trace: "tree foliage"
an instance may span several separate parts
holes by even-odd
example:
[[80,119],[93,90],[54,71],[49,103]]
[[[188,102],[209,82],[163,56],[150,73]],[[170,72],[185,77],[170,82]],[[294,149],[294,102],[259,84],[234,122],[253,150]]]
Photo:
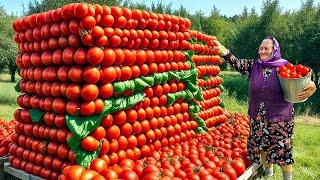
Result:
[[4,70],[8,70],[10,72],[11,76],[11,81],[15,81],[15,80],[14,76],[17,69],[17,65],[15,63],[15,58],[17,54],[17,47],[12,41],[14,34],[12,30],[11,29],[11,25],[14,20],[16,17],[7,14],[5,10],[4,10],[2,6],[0,6],[0,40],[1,38],[0,45],[0,73],[4,71]]

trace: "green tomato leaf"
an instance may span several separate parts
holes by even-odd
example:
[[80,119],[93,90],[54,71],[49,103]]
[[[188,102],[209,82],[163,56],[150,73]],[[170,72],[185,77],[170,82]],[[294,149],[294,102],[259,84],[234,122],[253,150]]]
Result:
[[32,122],[36,123],[40,121],[43,116],[45,112],[42,111],[38,109],[29,109],[29,111],[31,118]]
[[16,92],[21,92],[20,87],[20,81],[14,86],[16,87],[14,87]]

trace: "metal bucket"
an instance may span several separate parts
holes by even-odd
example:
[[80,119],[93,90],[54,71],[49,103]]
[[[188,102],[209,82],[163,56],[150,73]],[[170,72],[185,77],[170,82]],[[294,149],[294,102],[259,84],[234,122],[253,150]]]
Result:
[[312,71],[311,69],[309,73],[307,76],[300,78],[283,78],[278,75],[279,79],[284,95],[284,97],[287,102],[296,103],[300,103],[306,101],[308,98],[301,100],[297,99],[298,94],[304,89],[311,80]]

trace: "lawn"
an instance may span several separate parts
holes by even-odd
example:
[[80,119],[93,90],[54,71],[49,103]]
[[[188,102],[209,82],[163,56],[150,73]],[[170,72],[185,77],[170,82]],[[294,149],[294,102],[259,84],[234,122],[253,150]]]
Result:
[[[19,94],[19,93],[15,91],[14,86],[15,88],[16,83],[9,82],[10,78],[10,75],[8,74],[0,74],[0,110],[0,117],[5,119],[8,120],[12,120],[14,111],[18,108],[18,106],[16,102],[16,99]],[[19,79],[20,79],[18,75],[16,77],[17,83]]]

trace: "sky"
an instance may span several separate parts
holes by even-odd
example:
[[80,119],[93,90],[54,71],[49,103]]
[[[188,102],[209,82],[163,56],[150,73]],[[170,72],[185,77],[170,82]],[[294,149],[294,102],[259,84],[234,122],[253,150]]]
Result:
[[[181,4],[192,14],[199,10],[205,13],[205,15],[209,15],[214,6],[216,7],[220,14],[225,16],[230,17],[241,14],[245,6],[249,11],[254,7],[256,11],[259,15],[261,13],[261,9],[264,1],[262,0],[130,0],[133,2],[144,2],[150,6],[152,2],[157,3],[160,1],[165,4],[172,3],[173,9],[178,9]],[[4,6],[4,9],[10,14],[14,13],[19,16],[22,15],[23,9],[23,3],[26,8],[29,0],[0,0],[0,5]],[[291,10],[298,10],[301,6],[302,2],[304,2],[307,0],[279,0],[281,9],[284,11]],[[320,0],[314,0],[315,4],[319,4]]]

